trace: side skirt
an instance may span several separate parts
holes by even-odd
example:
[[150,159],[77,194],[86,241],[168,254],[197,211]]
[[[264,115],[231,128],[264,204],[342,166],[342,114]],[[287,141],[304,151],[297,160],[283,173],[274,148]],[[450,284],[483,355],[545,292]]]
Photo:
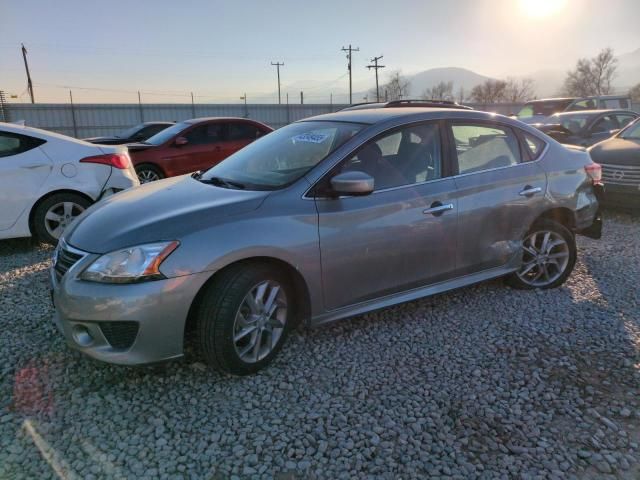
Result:
[[359,315],[372,311],[389,307],[398,304],[403,303],[453,290],[491,279],[507,275],[517,270],[520,267],[511,263],[501,267],[490,269],[423,287],[418,288],[407,291],[394,294],[331,311],[322,314],[314,317],[308,322],[310,326],[317,326],[347,317]]

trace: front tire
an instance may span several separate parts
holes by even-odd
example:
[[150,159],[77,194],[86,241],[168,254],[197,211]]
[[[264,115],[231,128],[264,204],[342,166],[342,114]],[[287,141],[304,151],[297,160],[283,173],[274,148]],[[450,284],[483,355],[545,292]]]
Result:
[[39,204],[34,212],[33,219],[33,225],[34,235],[43,241],[55,246],[66,227],[92,203],[88,199],[78,194],[70,193],[58,193],[51,196]]
[[232,267],[222,273],[206,286],[196,311],[197,339],[201,352],[208,364],[224,372],[237,375],[246,375],[254,373],[268,365],[280,351],[292,324],[293,304],[293,292],[286,275],[265,264],[246,264]]
[[163,179],[165,176],[161,170],[157,167],[153,165],[149,164],[141,164],[135,167],[135,168],[140,184],[144,184]]
[[555,288],[563,284],[572,272],[577,258],[577,250],[574,234],[563,225],[551,220],[540,220],[533,225],[523,240],[523,260],[521,268],[506,278],[506,282],[509,286],[520,289],[546,289]]

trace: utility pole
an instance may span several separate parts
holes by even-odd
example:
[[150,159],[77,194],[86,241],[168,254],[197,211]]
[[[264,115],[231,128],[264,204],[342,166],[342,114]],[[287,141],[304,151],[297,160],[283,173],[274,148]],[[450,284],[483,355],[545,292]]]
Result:
[[240,97],[241,100],[245,100],[244,101],[245,118],[248,118],[248,111],[247,100],[247,96],[246,91],[243,96]]
[[353,48],[350,43],[348,48],[342,47],[342,51],[348,52],[347,55],[348,62],[349,84],[349,104],[352,104],[352,52],[359,52],[359,47]]
[[304,98],[303,91],[301,91],[300,94],[300,103],[303,104],[304,104]]
[[22,53],[26,72],[28,84],[28,90],[30,95],[31,103],[35,103],[35,101],[32,81],[31,79],[27,58],[27,51],[23,43],[22,46]]
[[75,113],[75,108],[73,100],[72,92],[73,91],[69,90],[69,95],[71,108],[72,120],[74,135],[74,137],[78,138],[78,134],[76,118]]
[[281,93],[280,72],[280,66],[284,66],[284,62],[271,62],[271,66],[276,66],[277,70],[278,90],[278,104],[281,104]]
[[141,99],[141,95],[140,91],[137,91],[138,97],[139,110],[140,118],[140,122],[144,122],[144,117],[142,104]]
[[382,68],[386,68],[385,67],[384,65],[378,65],[378,61],[382,59],[383,58],[382,54],[381,56],[375,57],[370,61],[373,62],[373,65],[368,65],[367,67],[369,70],[373,68],[375,70],[376,88],[376,101],[380,103],[379,84],[378,73],[378,69]]
[[191,96],[192,115],[193,117],[191,118],[195,118],[196,116],[195,111],[194,96],[193,92],[190,92]]

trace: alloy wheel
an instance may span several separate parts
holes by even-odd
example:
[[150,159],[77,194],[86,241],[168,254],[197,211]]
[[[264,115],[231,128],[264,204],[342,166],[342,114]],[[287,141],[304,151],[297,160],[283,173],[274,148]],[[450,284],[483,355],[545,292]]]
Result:
[[278,282],[267,280],[253,287],[245,296],[236,314],[233,330],[233,339],[235,350],[241,360],[247,363],[256,363],[268,356],[276,346],[284,331],[287,319],[287,300],[284,288]]
[[55,204],[46,212],[44,219],[44,226],[49,235],[58,240],[66,227],[78,216],[86,209],[84,207],[73,202],[68,201]]
[[551,284],[563,275],[567,268],[570,258],[570,248],[564,237],[558,233],[553,231],[537,231],[527,236],[523,242],[523,263],[521,269],[516,273],[521,281],[533,287],[544,287]]
[[140,182],[142,184],[160,180],[159,176],[155,171],[151,170],[144,169],[137,172],[137,175]]

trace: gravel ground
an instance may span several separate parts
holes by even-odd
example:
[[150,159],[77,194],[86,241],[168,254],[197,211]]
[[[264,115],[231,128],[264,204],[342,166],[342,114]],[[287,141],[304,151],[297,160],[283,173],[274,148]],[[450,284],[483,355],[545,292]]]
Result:
[[640,290],[640,218],[610,212],[602,241],[579,238],[580,260],[566,286],[552,291],[516,292],[494,281],[311,330],[296,331],[273,366],[256,376],[245,378],[226,377],[206,369],[194,357],[153,368],[125,368],[99,364],[69,350],[52,324],[47,271],[50,249],[20,239],[0,243],[0,478],[334,478],[590,478],[640,478]]

